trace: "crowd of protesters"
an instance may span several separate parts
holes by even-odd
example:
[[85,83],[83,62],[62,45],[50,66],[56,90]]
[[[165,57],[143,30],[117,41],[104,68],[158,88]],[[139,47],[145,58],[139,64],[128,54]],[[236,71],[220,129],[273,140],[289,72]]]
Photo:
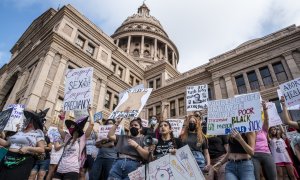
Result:
[[[125,131],[117,136],[116,131],[123,119],[104,119],[96,123],[103,125],[113,125],[108,133],[107,138],[99,140],[98,135],[95,130],[92,109],[88,109],[89,116],[74,120],[66,120],[63,110],[59,115],[60,121],[58,127],[60,137],[51,142],[47,134],[47,129],[44,125],[45,113],[39,113],[25,110],[24,115],[26,119],[26,124],[16,132],[2,132],[0,139],[1,162],[0,167],[0,179],[10,179],[15,180],[28,179],[33,180],[68,179],[112,180],[129,179],[128,175],[142,165],[160,158],[167,154],[175,155],[178,148],[188,145],[199,167],[206,179],[213,180],[257,180],[261,179],[274,180],[289,179],[293,180],[298,179],[300,152],[300,136],[295,138],[292,143],[288,140],[285,129],[291,128],[300,132],[300,121],[296,122],[290,119],[283,97],[281,101],[283,112],[283,121],[286,128],[279,126],[269,127],[268,114],[265,101],[262,103],[263,111],[263,126],[261,131],[254,132],[240,133],[234,128],[229,135],[212,136],[206,134],[206,124],[202,113],[196,112],[186,116],[183,129],[178,138],[174,136],[171,125],[163,116],[154,117],[149,120],[149,127],[143,127],[141,118],[136,118],[124,124]],[[145,136],[157,139],[157,143],[150,145],[144,144]]]

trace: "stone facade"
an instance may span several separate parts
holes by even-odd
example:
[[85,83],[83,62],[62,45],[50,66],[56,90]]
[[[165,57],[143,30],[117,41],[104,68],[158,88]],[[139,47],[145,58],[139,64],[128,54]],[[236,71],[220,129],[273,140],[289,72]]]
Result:
[[[118,93],[133,86],[143,83],[147,87],[154,88],[150,98],[140,116],[145,118],[162,113],[164,109],[168,117],[177,118],[183,117],[186,113],[185,108],[185,89],[187,85],[208,84],[210,99],[218,99],[232,97],[237,94],[260,91],[263,99],[278,102],[276,90],[279,84],[291,80],[300,76],[300,27],[293,25],[261,38],[249,41],[232,50],[210,59],[208,63],[183,73],[177,72],[177,66],[179,59],[179,54],[176,46],[170,39],[157,19],[150,15],[148,7],[144,3],[134,15],[127,18],[111,37],[107,35],[70,5],[65,6],[59,10],[50,9],[34,20],[11,50],[12,56],[9,62],[0,69],[0,110],[9,104],[16,103],[25,104],[27,108],[35,110],[50,108],[47,118],[49,123],[57,121],[56,117],[62,105],[64,92],[64,73],[67,68],[94,67],[93,87],[94,96],[92,106],[96,112],[102,111],[106,118],[118,103]],[[300,119],[298,112],[291,113],[293,119]],[[68,116],[73,117],[70,112]]]

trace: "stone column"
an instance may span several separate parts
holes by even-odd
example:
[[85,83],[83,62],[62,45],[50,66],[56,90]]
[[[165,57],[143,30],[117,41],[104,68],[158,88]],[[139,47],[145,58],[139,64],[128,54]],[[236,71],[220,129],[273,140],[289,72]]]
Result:
[[179,105],[178,98],[176,98],[175,103],[175,109],[176,113],[175,114],[177,118],[179,115]]
[[168,61],[168,48],[166,43],[165,46],[165,60]]
[[130,48],[131,40],[131,36],[128,36],[127,49],[127,54],[131,53],[130,52]]
[[[124,70],[125,74],[125,82],[129,84],[130,74],[130,70],[131,69],[127,68]],[[134,78],[134,80],[135,80],[135,79]],[[134,85],[134,82],[133,83]]]
[[59,90],[61,79],[65,78],[64,77],[64,73],[66,68],[67,58],[63,56],[60,60],[57,71],[53,80],[52,84],[50,88],[49,94],[46,100],[45,104],[44,109],[49,108],[49,112],[48,114],[49,118],[54,114],[55,110],[55,105],[58,97],[57,95]]
[[224,77],[226,85],[227,93],[229,98],[234,97],[234,93],[235,95],[234,91],[232,81],[231,75],[229,74],[225,75]]
[[0,79],[0,90],[4,87],[5,83],[4,85],[4,80],[6,79],[8,72],[7,74],[7,69],[2,75]]
[[175,55],[175,52],[173,50],[172,55],[172,62],[174,67],[176,68],[177,63],[176,65]]
[[141,49],[140,58],[143,58],[144,56],[144,36],[142,36],[141,39]]
[[119,48],[119,39],[116,40],[116,44]]
[[249,82],[246,72],[243,72],[243,76],[245,83],[247,91],[247,93],[250,93],[251,91],[250,83]]
[[157,61],[157,39],[154,39],[154,60]]
[[268,66],[271,76],[273,80],[273,84],[276,86],[280,85],[279,84],[275,73],[273,68],[272,64],[268,64]]
[[282,64],[288,79],[288,80],[292,80],[293,79],[292,74],[291,74],[288,66],[286,61],[283,59],[281,61]]
[[220,86],[219,78],[217,78],[213,80],[214,85],[215,99],[217,100],[218,99],[222,99],[221,87]]
[[42,60],[42,64],[40,68],[37,68],[38,73],[34,76],[35,80],[33,84],[32,83],[32,88],[27,100],[27,102],[26,104],[29,109],[35,110],[39,102],[39,100],[42,94],[43,88],[45,84],[50,68],[55,54],[54,53],[49,51],[46,55],[44,59]]
[[257,76],[260,88],[260,90],[264,90],[265,88],[261,75],[259,69],[255,69],[256,76]]
[[8,98],[4,107],[6,107],[11,104],[14,104],[16,99],[16,95],[18,91],[23,87],[21,87],[23,80],[24,82],[25,73],[24,75],[21,71],[20,73],[19,71],[18,76],[16,83],[15,83],[13,88]]
[[283,54],[283,55],[286,61],[290,71],[292,75],[293,79],[298,78],[300,75],[300,71],[297,65],[293,56],[292,55],[292,51],[290,51]]
[[104,109],[104,102],[106,94],[106,92],[107,82],[103,80],[100,80],[100,86],[99,95],[98,99],[97,106],[96,110],[97,112],[105,110]]

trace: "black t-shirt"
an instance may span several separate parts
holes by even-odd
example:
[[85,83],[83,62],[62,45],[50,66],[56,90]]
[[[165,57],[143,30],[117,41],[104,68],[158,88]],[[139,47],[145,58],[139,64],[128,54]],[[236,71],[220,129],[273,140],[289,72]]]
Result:
[[204,149],[208,149],[207,141],[204,137],[202,143],[198,143],[197,134],[198,133],[190,133],[189,131],[187,139],[184,141],[183,142],[184,145],[188,144],[192,152],[193,151],[198,151],[203,153]]
[[224,135],[220,135],[222,136],[216,136],[208,137],[208,143],[209,149],[208,149],[210,156],[210,158],[214,159],[217,158],[226,153],[226,150],[224,146],[226,144],[228,144],[228,136]]
[[[45,151],[45,159],[50,159],[50,151],[46,150]],[[48,136],[45,136],[45,141],[47,145],[47,147],[50,142],[50,140]]]
[[154,151],[154,155],[157,159],[163,156],[168,154],[170,149],[177,149],[181,147],[181,144],[179,139],[175,138],[173,139],[175,140],[171,140],[163,141],[160,137],[158,140],[158,144],[156,146]]
[[135,147],[133,147],[128,144],[128,140],[131,139],[135,141],[143,148],[144,146],[143,142],[144,136],[135,137],[124,135],[116,135],[116,145],[115,147],[117,152],[123,154],[132,156],[136,158],[137,159],[142,160],[142,158],[138,152]]

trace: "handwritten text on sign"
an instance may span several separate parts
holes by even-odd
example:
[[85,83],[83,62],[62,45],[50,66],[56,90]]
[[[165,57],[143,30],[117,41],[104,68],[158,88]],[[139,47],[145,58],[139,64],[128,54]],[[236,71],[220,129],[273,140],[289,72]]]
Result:
[[282,121],[277,111],[277,109],[275,103],[269,102],[267,102],[266,105],[267,105],[267,109],[269,118],[269,127],[270,127],[282,124]]
[[64,110],[66,111],[83,109],[87,109],[88,105],[92,103],[92,85],[93,69],[94,68],[90,67],[88,68],[72,69],[68,69],[65,75],[66,79],[65,89],[64,102]]
[[[113,125],[100,125],[99,128],[98,140],[101,140],[108,139],[107,136],[109,131]],[[116,133],[114,134],[119,135],[121,134],[122,126],[118,126],[117,130],[116,128]]]
[[178,138],[182,130],[183,125],[184,123],[184,119],[167,119],[171,125],[173,133],[176,138]]
[[187,86],[186,91],[186,106],[187,111],[195,111],[208,108],[207,107],[208,95],[208,86],[206,85],[201,85],[197,86]]
[[7,109],[12,108],[13,108],[13,110],[9,120],[4,130],[8,131],[12,131],[16,132],[17,130],[17,128],[18,124],[20,128],[22,128],[24,119],[23,114],[23,110],[24,112],[25,105],[19,104],[12,104],[8,106]]
[[208,102],[208,110],[207,129],[207,133],[211,135],[220,135],[229,134],[233,127],[242,133],[261,130],[262,123],[261,119],[260,98],[260,93],[250,93],[252,94],[247,94],[239,96],[234,98],[218,100]]
[[300,104],[300,78],[298,78],[293,80],[280,85],[280,89],[282,93],[285,98],[288,107],[290,107],[299,104]]

